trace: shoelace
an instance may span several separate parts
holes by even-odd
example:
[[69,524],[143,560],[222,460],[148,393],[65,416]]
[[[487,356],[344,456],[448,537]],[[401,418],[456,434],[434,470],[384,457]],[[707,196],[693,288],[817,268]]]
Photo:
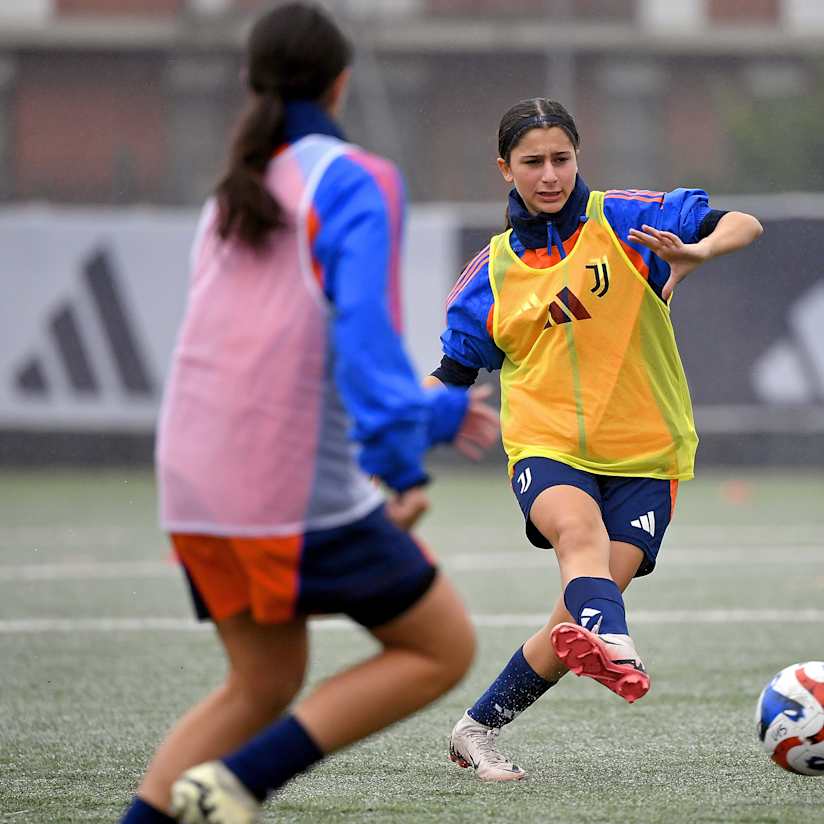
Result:
[[471,730],[466,733],[469,738],[476,744],[480,755],[483,755],[493,765],[507,765],[512,766],[510,760],[495,748],[496,740],[500,732],[499,729],[493,728],[488,730]]

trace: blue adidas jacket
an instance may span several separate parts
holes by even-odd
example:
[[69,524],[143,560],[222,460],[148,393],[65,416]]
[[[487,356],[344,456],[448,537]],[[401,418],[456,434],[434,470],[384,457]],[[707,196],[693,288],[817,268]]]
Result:
[[[680,188],[668,193],[643,190],[610,190],[605,194],[604,209],[606,217],[633,263],[648,280],[650,286],[658,296],[669,277],[669,265],[643,246],[631,242],[628,237],[629,230],[645,224],[676,234],[686,243],[693,243],[710,232],[723,213],[710,210],[708,194],[704,190]],[[446,383],[470,384],[480,369],[495,370],[501,367],[504,356],[493,340],[488,326],[494,299],[488,276],[489,247],[487,246],[468,263],[449,296],[447,310],[447,328],[441,337],[444,355],[456,363],[444,365],[433,373]],[[537,260],[529,264],[541,268],[540,256],[555,262],[569,253],[586,218],[586,209],[590,190],[579,174],[573,192],[559,213],[532,215],[514,188],[509,195],[509,215],[513,230],[511,240],[512,250],[522,258],[531,255]],[[466,367],[469,371],[456,377],[455,368]]]
[[[318,184],[312,205],[314,217],[310,240],[314,269],[321,275],[323,290],[334,312],[332,337],[335,384],[353,424],[352,437],[361,444],[359,460],[363,470],[382,479],[398,491],[426,482],[423,455],[430,446],[454,439],[469,402],[464,391],[452,388],[424,391],[405,352],[400,333],[400,245],[405,199],[401,177],[391,164],[354,148],[331,162]],[[286,138],[290,144],[311,133],[343,138],[339,129],[320,107],[308,102],[287,103]]]

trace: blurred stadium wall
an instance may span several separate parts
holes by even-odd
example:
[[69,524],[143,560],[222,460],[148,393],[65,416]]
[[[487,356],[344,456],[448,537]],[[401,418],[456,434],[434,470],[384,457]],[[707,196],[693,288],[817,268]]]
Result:
[[[702,432],[702,462],[824,465],[824,195],[824,59],[824,4],[819,0],[330,0],[327,4],[355,36],[359,50],[345,125],[351,139],[394,158],[406,173],[413,205],[406,247],[407,327],[413,356],[421,372],[436,365],[444,297],[466,259],[500,226],[504,189],[494,165],[497,120],[518,99],[538,95],[559,98],[575,113],[582,136],[581,172],[597,188],[701,186],[712,192],[715,206],[750,210],[764,221],[768,232],[752,250],[707,266],[678,294],[672,308]],[[239,78],[241,46],[251,17],[268,4],[251,0],[1,0],[0,5],[0,370],[0,463],[147,460],[162,382],[183,304],[188,248],[198,206],[220,170],[229,128],[244,99]]]

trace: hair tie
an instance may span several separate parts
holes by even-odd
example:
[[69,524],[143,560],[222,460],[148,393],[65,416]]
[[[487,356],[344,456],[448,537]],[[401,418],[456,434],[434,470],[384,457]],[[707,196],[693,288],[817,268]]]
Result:
[[267,84],[266,85],[255,82],[250,82],[249,86],[254,93],[260,97],[281,97],[282,95],[279,87]]

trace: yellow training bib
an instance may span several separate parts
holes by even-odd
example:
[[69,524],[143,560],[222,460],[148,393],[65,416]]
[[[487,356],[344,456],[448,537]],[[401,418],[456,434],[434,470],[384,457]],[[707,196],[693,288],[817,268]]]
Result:
[[510,247],[511,230],[491,238],[489,276],[494,296],[493,339],[506,356],[501,371],[503,442],[508,455],[510,474],[517,460],[541,455],[596,474],[674,479],[691,479],[697,442],[688,388],[676,343],[668,309],[630,261],[603,213],[604,192],[591,192],[585,224],[571,254],[549,269],[533,269],[522,262]]

